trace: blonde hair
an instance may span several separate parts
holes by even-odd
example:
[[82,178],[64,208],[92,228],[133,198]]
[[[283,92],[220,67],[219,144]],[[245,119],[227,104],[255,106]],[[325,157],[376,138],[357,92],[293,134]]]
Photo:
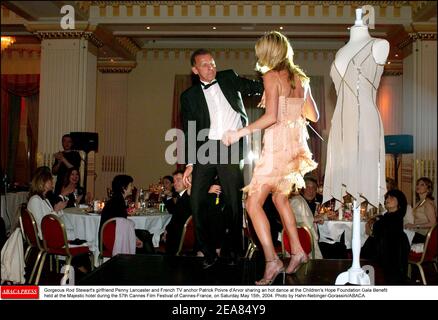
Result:
[[42,198],[44,199],[45,198],[44,193],[44,187],[46,182],[53,179],[53,177],[49,168],[47,171],[46,167],[41,167],[37,169],[35,174],[33,178],[32,178],[29,195],[29,198],[34,195],[38,195]]
[[301,81],[303,86],[310,81],[309,77],[293,62],[293,50],[287,38],[282,34],[276,31],[271,31],[258,40],[255,46],[255,53],[258,60],[256,66],[256,70],[264,74],[271,70],[281,71],[282,70],[287,70],[289,74],[289,79],[291,83],[291,87],[295,89],[294,75],[297,75]]

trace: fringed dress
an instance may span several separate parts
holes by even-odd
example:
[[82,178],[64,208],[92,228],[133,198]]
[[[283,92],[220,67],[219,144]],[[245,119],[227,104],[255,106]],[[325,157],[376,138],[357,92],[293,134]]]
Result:
[[306,125],[306,120],[303,115],[303,109],[306,98],[293,98],[281,96],[279,98],[277,122],[266,129],[263,138],[263,147],[261,156],[254,169],[251,182],[242,190],[250,194],[260,191],[262,186],[266,185],[271,187],[273,193],[281,193],[287,195],[293,190],[301,188],[305,186],[303,176],[317,167],[317,163],[312,160],[312,154],[309,149],[307,142],[309,138]]

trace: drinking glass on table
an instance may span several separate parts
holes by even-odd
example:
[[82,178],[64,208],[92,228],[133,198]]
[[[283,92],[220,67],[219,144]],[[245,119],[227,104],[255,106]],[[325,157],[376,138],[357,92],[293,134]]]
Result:
[[323,224],[326,218],[326,212],[325,214],[326,209],[324,206],[319,203],[317,203],[317,204],[314,217],[314,222],[319,224]]

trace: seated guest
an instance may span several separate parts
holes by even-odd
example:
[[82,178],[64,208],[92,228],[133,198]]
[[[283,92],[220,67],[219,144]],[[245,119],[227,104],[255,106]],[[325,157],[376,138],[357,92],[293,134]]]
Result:
[[[133,177],[126,175],[116,175],[112,182],[112,191],[111,198],[106,203],[102,211],[99,229],[99,236],[101,233],[101,229],[104,223],[110,219],[115,217],[128,218],[128,212],[127,197],[131,195],[133,187]],[[152,242],[152,235],[146,230],[135,229],[136,239],[136,253],[155,253]]]
[[68,169],[65,175],[61,190],[60,196],[65,200],[67,200],[67,207],[75,207],[81,204],[85,203],[84,193],[84,189],[81,187],[79,182],[80,178],[79,170],[73,167]]
[[304,198],[308,205],[313,216],[315,214],[317,208],[317,205],[322,203],[322,199],[323,199],[322,195],[318,193],[318,185],[317,181],[314,177],[310,176],[306,176],[304,177],[305,183],[305,189],[304,187],[301,193],[302,197]]
[[[62,199],[58,196],[55,194],[54,190],[48,190],[45,196],[49,201],[53,208],[58,202],[63,201],[65,200],[63,199]],[[48,166],[39,166],[35,171],[34,176],[35,176],[39,175],[41,171],[47,172],[51,174],[52,171],[51,170]]]
[[162,240],[165,242],[166,253],[172,255],[176,255],[180,242],[184,225],[187,220],[192,214],[190,202],[190,196],[189,194],[190,190],[184,185],[183,178],[184,171],[178,170],[173,174],[174,188],[176,192],[176,196],[169,198],[164,201],[167,210],[172,216],[171,220],[167,226]]
[[177,195],[176,194],[174,187],[174,183],[173,178],[172,176],[164,176],[162,179],[162,184],[163,182],[164,189],[163,193],[165,198],[168,200],[168,199],[173,197]]
[[385,282],[388,284],[405,284],[407,275],[408,257],[410,249],[409,241],[403,229],[403,218],[406,213],[407,201],[405,195],[399,190],[394,189],[387,192],[385,196],[385,207],[387,212],[382,215],[368,221],[366,227],[366,231],[370,236],[366,241],[361,251],[361,257],[368,259],[374,260],[380,264],[384,273]]
[[323,259],[318,243],[318,233],[316,227],[314,223],[314,217],[310,209],[307,201],[300,195],[296,194],[291,197],[289,201],[292,209],[295,215],[296,220],[297,224],[303,225],[309,228],[312,234],[315,259]]
[[[76,239],[73,227],[64,216],[63,209],[67,206],[67,201],[58,201],[53,207],[47,196],[52,192],[54,187],[52,175],[49,168],[45,167],[37,168],[36,172],[32,180],[29,194],[30,198],[27,205],[27,209],[31,212],[35,219],[37,224],[40,239],[42,239],[41,224],[43,217],[49,214],[57,214],[63,222],[66,230],[67,239],[71,241],[73,240],[82,242],[80,239]],[[89,259],[87,254],[83,255],[75,256],[72,261],[72,265],[78,268],[79,271],[86,273],[91,268]]]
[[412,242],[415,243],[424,243],[426,239],[427,233],[430,227],[437,223],[437,212],[436,207],[434,202],[433,191],[433,183],[428,177],[422,177],[417,180],[416,185],[416,203],[414,207],[413,212],[414,222],[405,225],[406,228],[415,230],[415,235]]
[[[27,206],[27,208],[33,215],[36,221],[40,239],[42,239],[41,226],[41,221],[45,215],[53,213],[63,216],[63,209],[67,206],[67,201],[61,201],[56,203],[54,208],[46,196],[51,192],[52,192],[54,187],[53,182],[53,177],[50,171],[45,169],[47,167],[37,168],[34,178],[32,178],[29,196],[30,196]],[[67,239],[71,240],[75,239],[74,231],[66,225]]]
[[[414,219],[412,206],[409,204],[408,203],[406,213],[404,217],[404,225],[406,229],[409,229],[408,226],[414,224]],[[398,185],[397,185],[395,180],[389,177],[386,177],[386,185],[387,191],[394,190],[398,190]]]

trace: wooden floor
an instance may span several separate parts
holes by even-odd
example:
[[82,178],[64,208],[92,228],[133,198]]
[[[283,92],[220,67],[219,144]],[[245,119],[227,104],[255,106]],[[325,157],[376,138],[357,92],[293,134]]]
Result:
[[[202,269],[202,258],[192,257],[179,257],[160,255],[118,255],[81,279],[78,285],[253,285],[255,281],[262,277],[264,268],[263,260],[259,259],[248,260],[242,259],[237,266],[232,267],[220,262],[207,270]],[[283,277],[279,276],[274,285],[334,285],[338,274],[347,270],[351,267],[351,260],[311,260],[308,264],[307,273],[305,265],[294,275],[287,275],[283,284]],[[375,266],[375,285],[385,285],[380,269]],[[361,265],[370,264],[362,260]],[[283,261],[288,264],[288,258]]]

